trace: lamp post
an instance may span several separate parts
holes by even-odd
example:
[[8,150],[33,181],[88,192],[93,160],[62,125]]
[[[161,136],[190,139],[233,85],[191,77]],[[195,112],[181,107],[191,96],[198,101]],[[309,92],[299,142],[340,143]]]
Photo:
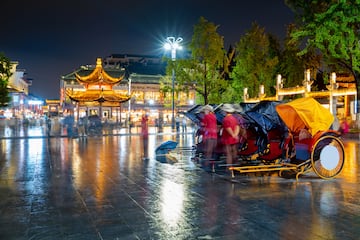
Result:
[[[182,48],[180,44],[183,40],[183,38],[179,37],[178,38],[172,37],[167,37],[165,42],[164,47],[166,50],[171,50],[171,57],[172,61],[176,61],[176,50],[180,49]],[[175,69],[173,66],[172,73],[172,119],[171,121],[172,127],[173,130],[175,126],[175,118],[174,114],[175,110],[175,105],[174,101],[175,95],[174,89],[175,83]]]
[[[128,120],[127,118],[128,122],[128,127],[130,127],[131,115],[131,97],[128,101]],[[131,96],[131,77],[129,77],[128,80],[128,95]]]

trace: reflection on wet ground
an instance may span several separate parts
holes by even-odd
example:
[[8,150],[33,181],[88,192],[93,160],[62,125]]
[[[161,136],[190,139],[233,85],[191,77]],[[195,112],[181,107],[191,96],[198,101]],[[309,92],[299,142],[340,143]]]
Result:
[[149,146],[150,160],[142,161],[142,142],[138,134],[74,138],[24,138],[0,140],[0,239],[357,239],[360,234],[360,210],[359,142],[345,141],[346,157],[344,169],[338,177],[328,180],[319,179],[315,174],[308,174],[300,178],[298,182],[293,179],[284,179],[274,175],[237,175],[234,182],[228,181],[226,177],[216,174],[210,174],[197,167],[191,160],[191,152],[182,151],[178,162],[164,163],[155,160],[155,148],[163,142],[170,140],[178,142],[180,147],[190,147],[194,145],[194,137],[192,133],[182,134],[150,134]]

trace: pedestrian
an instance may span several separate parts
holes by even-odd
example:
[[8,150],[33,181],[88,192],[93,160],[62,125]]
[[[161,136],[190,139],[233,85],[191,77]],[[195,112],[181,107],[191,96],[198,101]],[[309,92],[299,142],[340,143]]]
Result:
[[61,134],[61,132],[60,134],[61,128],[60,121],[58,116],[54,116],[52,117],[51,118],[51,122],[50,124],[51,128],[50,132],[51,130],[51,135],[58,136]]
[[86,115],[85,117],[81,117],[78,122],[78,131],[79,137],[85,137],[87,136],[86,131],[87,120]]
[[342,123],[341,121],[339,131],[341,134],[346,134],[348,133],[350,128],[349,123],[348,123],[346,118],[345,117],[342,119]]
[[51,121],[52,123],[50,116],[49,114],[49,116],[45,115],[44,117],[45,117],[46,130],[48,137],[52,134],[50,134],[51,130]]
[[225,104],[222,106],[222,110],[226,113],[226,115],[223,120],[222,127],[222,133],[221,140],[224,145],[226,154],[226,161],[228,165],[232,165],[237,158],[238,153],[239,133],[240,128],[237,120],[232,114],[235,110],[232,106],[231,104]]
[[143,144],[143,160],[147,160],[149,159],[148,152],[148,115],[147,113],[143,115],[141,119],[141,136]]
[[183,117],[182,120],[182,127],[183,133],[186,133],[187,129],[187,122],[185,117]]
[[180,128],[180,117],[177,115],[176,114],[175,121],[176,127],[176,131],[179,132]]
[[65,117],[65,123],[67,132],[67,136],[70,137],[74,137],[74,117],[71,112]]
[[213,159],[213,151],[215,148],[217,144],[217,137],[218,133],[217,126],[217,120],[215,115],[213,112],[213,107],[210,105],[205,105],[201,110],[204,114],[204,115],[201,121],[201,130],[203,134],[204,152],[205,160],[209,161]]

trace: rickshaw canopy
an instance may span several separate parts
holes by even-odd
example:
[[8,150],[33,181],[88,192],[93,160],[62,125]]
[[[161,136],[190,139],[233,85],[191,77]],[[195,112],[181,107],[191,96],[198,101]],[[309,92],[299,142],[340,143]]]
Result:
[[328,130],[333,122],[334,118],[330,111],[314,99],[310,97],[303,98],[297,99],[287,103],[277,105],[276,110],[280,117],[282,119],[292,133],[293,132],[298,133],[302,128],[307,128],[313,137],[317,132],[322,131]]

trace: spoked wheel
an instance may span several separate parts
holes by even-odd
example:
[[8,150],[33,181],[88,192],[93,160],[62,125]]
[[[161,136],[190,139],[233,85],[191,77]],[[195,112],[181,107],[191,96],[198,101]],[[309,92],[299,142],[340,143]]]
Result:
[[343,167],[345,158],[344,147],[342,142],[336,137],[329,135],[327,135],[320,138],[315,142],[314,147],[311,154],[311,164],[313,169],[316,174],[322,178],[327,179],[333,178],[340,173]]

